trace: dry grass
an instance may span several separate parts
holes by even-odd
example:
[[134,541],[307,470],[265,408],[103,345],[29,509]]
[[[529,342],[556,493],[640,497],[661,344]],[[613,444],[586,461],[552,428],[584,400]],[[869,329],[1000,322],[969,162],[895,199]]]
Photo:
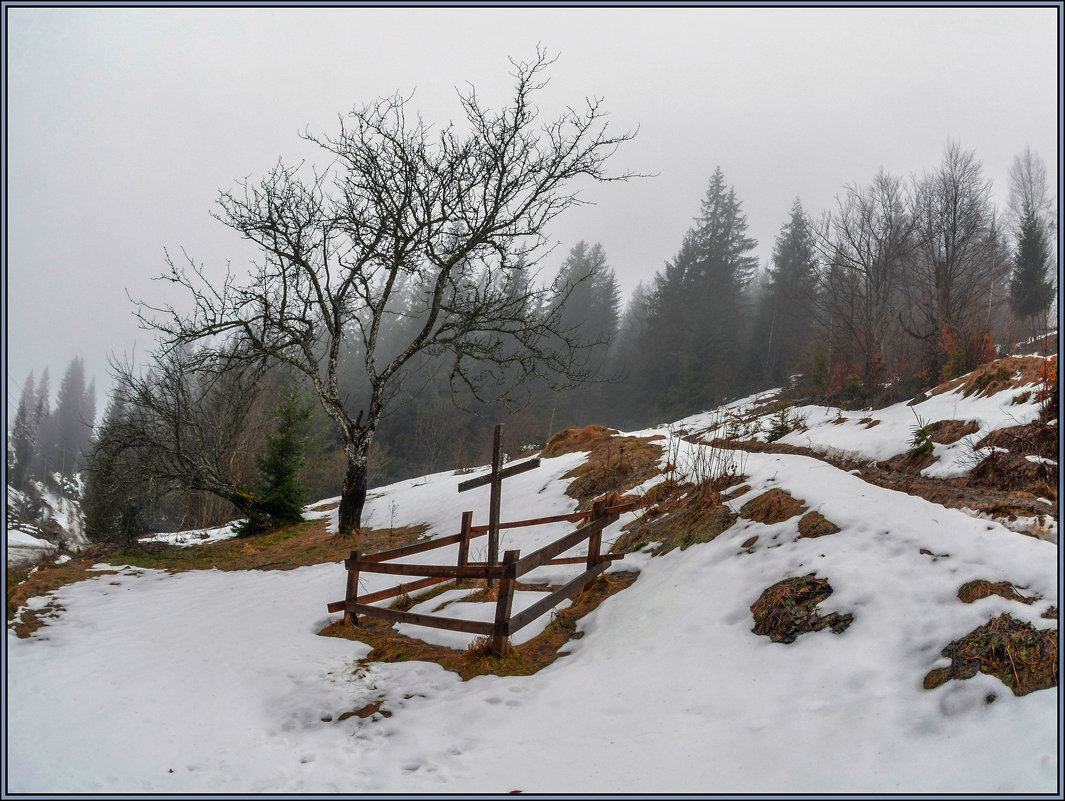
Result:
[[781,522],[801,513],[804,509],[803,501],[795,498],[785,491],[779,488],[773,488],[753,499],[742,506],[740,512],[740,516],[752,520],[766,524]]
[[838,533],[841,529],[818,512],[814,511],[810,511],[801,518],[798,523],[799,535],[802,538],[814,538]]
[[972,603],[980,599],[993,595],[997,595],[1008,600],[1014,600],[1029,605],[1039,598],[1023,596],[1019,593],[1012,583],[1005,581],[994,583],[987,580],[978,580],[968,582],[960,587],[957,594],[959,599],[965,603]]
[[951,444],[970,434],[976,433],[979,429],[979,425],[974,421],[946,420],[940,420],[928,423],[928,437],[932,442],[940,444]]
[[541,454],[546,457],[575,452],[591,451],[585,463],[567,473],[563,478],[572,479],[566,490],[567,495],[579,501],[578,509],[589,509],[593,500],[612,493],[624,493],[660,473],[659,463],[662,456],[662,447],[652,442],[665,438],[660,436],[640,438],[616,436],[616,432],[601,426],[589,426],[584,429],[569,428],[555,435]]
[[1030,624],[1018,621],[1005,613],[943,648],[941,654],[951,660],[951,666],[931,670],[924,679],[924,687],[929,690],[939,686],[951,679],[964,680],[981,673],[992,675],[1000,679],[1018,697],[1037,690],[1058,686],[1058,633],[1056,629],[1037,629]]
[[708,481],[692,487],[682,495],[683,488],[678,485],[676,495],[671,496],[652,508],[640,518],[624,527],[625,533],[616,540],[611,550],[616,553],[624,553],[641,549],[651,542],[659,542],[652,554],[657,556],[679,548],[683,550],[693,544],[711,541],[735,523],[735,515],[725,505],[713,482]]
[[[77,554],[67,554],[72,560],[61,565],[56,565],[55,560],[60,554],[54,554],[44,557],[34,566],[28,565],[8,570],[6,593],[8,626],[19,638],[27,638],[35,631],[47,624],[47,618],[57,617],[64,608],[57,602],[50,602],[40,609],[32,610],[25,608],[30,598],[44,596],[64,586],[83,580],[115,574],[115,571],[106,570],[90,571],[89,569],[100,560],[101,548],[95,547]],[[31,573],[32,566],[38,568]]]
[[1007,357],[982,365],[967,375],[939,385],[929,392],[932,396],[960,388],[965,397],[972,395],[989,396],[1010,388],[1016,388],[1037,382],[1046,363],[1044,359],[1037,357]]
[[589,588],[575,597],[571,606],[554,614],[546,629],[530,641],[510,648],[503,657],[491,655],[488,638],[478,638],[464,651],[433,645],[401,634],[387,621],[366,616],[360,617],[358,626],[350,626],[338,621],[324,628],[319,634],[364,642],[374,649],[360,664],[375,662],[425,661],[437,663],[467,680],[477,675],[531,675],[566,654],[562,649],[567,641],[581,637],[577,629],[577,621],[596,608],[607,598],[631,585],[638,578],[636,573],[623,572],[600,576]]
[[774,642],[791,643],[802,633],[830,628],[836,633],[840,633],[848,627],[853,620],[853,615],[834,613],[824,616],[817,614],[817,606],[834,592],[826,579],[816,579],[812,573],[806,576],[787,578],[766,589],[751,607],[755,623],[753,633],[768,636]]

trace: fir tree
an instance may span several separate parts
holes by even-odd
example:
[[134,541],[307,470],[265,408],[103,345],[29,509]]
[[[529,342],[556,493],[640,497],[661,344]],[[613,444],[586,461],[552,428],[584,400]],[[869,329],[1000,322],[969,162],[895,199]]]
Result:
[[265,437],[265,451],[255,460],[262,484],[261,509],[275,522],[293,522],[301,520],[304,501],[300,475],[304,462],[304,449],[306,438],[303,431],[304,425],[310,415],[310,408],[302,402],[297,387],[282,395],[275,411],[276,427],[274,432]]

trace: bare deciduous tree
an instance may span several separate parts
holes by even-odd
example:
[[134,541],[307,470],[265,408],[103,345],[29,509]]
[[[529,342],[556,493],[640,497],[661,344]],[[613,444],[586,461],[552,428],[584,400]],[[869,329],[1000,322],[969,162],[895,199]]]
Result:
[[825,216],[813,239],[823,266],[819,299],[819,318],[831,337],[832,347],[841,347],[860,372],[862,381],[867,389],[875,385],[884,367],[885,344],[892,332],[900,302],[899,283],[903,267],[914,246],[915,221],[909,212],[906,192],[900,179],[881,170],[867,187],[847,186],[842,197],[837,196],[837,214]]
[[[604,162],[634,133],[610,133],[598,98],[551,121],[541,121],[533,101],[550,61],[541,50],[531,63],[514,62],[515,91],[510,105],[497,112],[483,107],[474,89],[458,93],[467,132],[452,124],[434,132],[423,120],[408,118],[409,98],[394,96],[355,109],[341,124],[337,136],[304,135],[331,156],[331,165],[321,171],[279,164],[262,180],[221,194],[219,219],[256,245],[262,257],[243,284],[230,276],[216,287],[190,258],[182,268],[170,261],[167,278],[192,295],[193,313],[143,304],[138,316],[171,347],[234,337],[257,358],[288,364],[308,377],[322,406],[338,427],[347,461],[339,514],[342,532],[359,527],[367,488],[367,456],[376,428],[408,366],[417,354],[449,355],[451,380],[480,394],[492,387],[505,391],[516,377],[539,373],[578,379],[572,347],[575,341],[559,324],[559,305],[546,303],[551,289],[531,287],[515,297],[506,278],[522,259],[531,266],[546,243],[546,227],[556,216],[579,201],[576,180],[621,180],[629,175],[607,176]],[[380,354],[377,345],[396,314],[393,298],[410,286],[418,289],[414,311],[419,321],[396,353]],[[356,415],[339,390],[339,371],[354,355],[365,371],[370,392]]]
[[981,164],[972,151],[965,151],[953,141],[946,148],[941,166],[916,183],[913,212],[916,225],[915,248],[906,277],[907,304],[900,313],[906,329],[911,335],[927,343],[938,359],[943,357],[938,346],[941,340],[956,338],[962,345],[977,337],[991,291],[996,261],[1001,259],[994,211],[991,201],[991,182],[984,177]]

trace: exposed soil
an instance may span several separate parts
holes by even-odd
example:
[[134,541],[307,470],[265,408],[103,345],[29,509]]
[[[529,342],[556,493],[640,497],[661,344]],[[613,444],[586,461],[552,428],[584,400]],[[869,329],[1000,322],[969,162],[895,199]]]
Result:
[[979,425],[974,421],[946,420],[939,420],[928,424],[929,439],[933,442],[940,444],[951,444],[970,434],[976,433],[979,429]]
[[1058,685],[1058,633],[1056,629],[1037,629],[1028,623],[1017,621],[1008,614],[1003,614],[945,647],[940,653],[951,660],[951,666],[933,669],[924,678],[924,689],[932,690],[951,679],[964,680],[981,673],[997,676],[1018,697],[1040,689],[1049,689]]
[[814,538],[838,533],[841,529],[818,512],[814,511],[810,511],[800,518],[798,525],[799,532],[799,536],[803,538]]
[[1038,382],[1047,361],[1039,357],[1006,357],[980,366],[967,375],[939,385],[930,391],[930,395],[937,395],[960,388],[964,396],[990,396],[1006,389],[1032,384]]
[[785,491],[779,488],[773,488],[742,505],[739,516],[766,524],[781,522],[799,514],[804,510],[803,501],[795,498]]
[[705,482],[697,486],[683,485],[671,496],[650,508],[639,518],[623,528],[624,534],[616,540],[611,550],[616,553],[625,553],[641,549],[651,542],[659,542],[651,554],[657,556],[679,548],[683,550],[693,544],[708,542],[733,525],[737,516],[725,505],[721,495],[712,482]]
[[854,619],[852,614],[841,614],[834,612],[822,617],[817,612],[818,605],[830,596],[833,591],[827,579],[816,579],[812,573],[805,576],[787,578],[766,589],[751,607],[755,623],[753,633],[768,636],[773,642],[792,643],[802,633],[830,628],[836,633],[842,633]]
[[611,493],[624,493],[660,473],[659,465],[662,455],[662,447],[653,441],[665,438],[661,436],[640,438],[618,436],[616,431],[594,424],[583,429],[568,428],[555,435],[542,452],[541,456],[550,457],[573,452],[590,451],[587,461],[563,476],[572,480],[566,490],[567,495],[579,501],[578,509],[589,509],[593,501]]
[[989,581],[980,579],[968,582],[960,587],[958,591],[958,598],[965,603],[971,603],[991,595],[997,595],[1008,600],[1014,600],[1029,605],[1039,598],[1024,596],[1019,593],[1012,583],[1005,581],[993,583]]

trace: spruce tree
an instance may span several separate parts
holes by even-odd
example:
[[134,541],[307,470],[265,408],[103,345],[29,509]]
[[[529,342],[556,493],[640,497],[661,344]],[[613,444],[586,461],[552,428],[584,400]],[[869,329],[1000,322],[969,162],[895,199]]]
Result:
[[747,235],[747,220],[733,187],[727,186],[720,166],[712,176],[695,226],[688,231],[677,255],[656,278],[648,318],[646,347],[655,366],[644,379],[654,417],[674,417],[707,408],[727,397],[736,396],[750,386],[742,358],[746,333],[747,289],[758,263],[751,253],[758,243]]
[[1017,244],[1013,260],[1013,270],[1010,283],[1010,304],[1014,312],[1020,317],[1034,320],[1047,312],[1053,300],[1054,288],[1048,277],[1048,270],[1050,262],[1050,246],[1046,229],[1034,211],[1028,211],[1020,221]]
[[[276,427],[274,432],[265,437],[265,451],[255,460],[262,484],[261,508],[275,522],[296,522],[302,519],[302,510],[304,503],[303,490],[300,479],[300,472],[304,462],[304,448],[306,440],[303,429],[310,414],[310,408],[302,402],[297,387],[282,395],[275,410]],[[252,533],[245,529],[242,533]]]

